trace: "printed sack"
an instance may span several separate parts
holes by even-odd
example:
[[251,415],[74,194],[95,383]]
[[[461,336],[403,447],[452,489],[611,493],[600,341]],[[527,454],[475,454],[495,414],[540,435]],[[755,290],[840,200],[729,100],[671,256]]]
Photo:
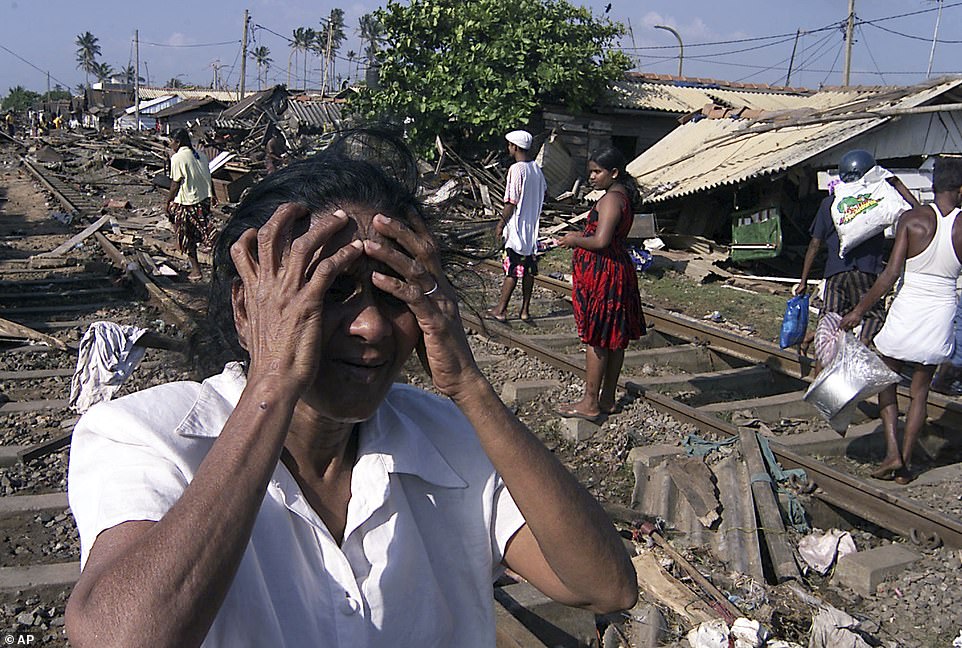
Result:
[[806,332],[808,324],[809,295],[807,293],[790,298],[787,302],[780,333],[780,347],[784,349],[793,346],[802,342]]
[[875,166],[860,179],[849,183],[841,182],[836,185],[831,212],[832,219],[840,240],[839,255],[843,257],[862,242],[876,235],[895,223],[900,215],[911,207],[891,184],[886,179],[894,175],[880,166]]

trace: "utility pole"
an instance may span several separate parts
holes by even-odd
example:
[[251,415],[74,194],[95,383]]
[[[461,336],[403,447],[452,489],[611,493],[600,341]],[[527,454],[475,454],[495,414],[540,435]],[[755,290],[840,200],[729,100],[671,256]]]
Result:
[[244,99],[245,93],[246,69],[248,35],[249,11],[245,9],[244,14],[243,29],[241,67],[240,78],[239,99]]
[[849,5],[846,32],[846,47],[843,77],[843,85],[848,87],[850,79],[851,61],[853,35],[855,16],[855,0],[849,0]]
[[934,57],[939,29],[943,4],[943,0],[938,0],[938,11],[937,16],[930,54],[927,70],[926,78],[930,78]]
[[135,72],[134,77],[135,93],[134,97],[135,103],[135,115],[136,131],[140,130],[139,90],[140,89],[139,80],[139,30],[135,30]]
[[788,66],[788,70],[785,83],[786,86],[790,86],[790,80],[795,56],[800,35],[802,33],[800,29],[797,29],[796,35],[794,41],[793,48]]

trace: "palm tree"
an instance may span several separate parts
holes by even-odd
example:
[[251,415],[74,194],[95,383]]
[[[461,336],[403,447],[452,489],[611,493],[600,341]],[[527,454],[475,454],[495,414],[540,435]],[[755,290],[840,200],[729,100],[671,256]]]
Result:
[[344,30],[344,11],[339,8],[332,8],[327,19],[321,19],[322,30],[318,34],[318,40],[323,49],[324,71],[321,86],[322,95],[325,92],[328,78],[333,77],[334,63],[336,53],[346,37]]
[[104,62],[94,64],[92,71],[100,82],[108,81],[115,73],[111,65]]
[[128,65],[127,67],[123,68],[118,72],[120,76],[124,78],[125,83],[133,85],[135,83],[135,79],[141,83],[144,83],[144,78],[137,75],[134,65]]
[[361,15],[358,22],[358,29],[356,33],[360,36],[361,40],[366,43],[363,54],[367,60],[367,67],[369,68],[373,66],[381,44],[384,42],[384,29],[382,24],[373,13]]
[[250,52],[250,56],[254,59],[257,70],[258,86],[258,90],[261,90],[262,72],[262,68],[264,69],[264,73],[266,76],[266,70],[273,61],[270,57],[270,49],[266,46],[261,45],[255,48]]
[[356,67],[354,64],[357,54],[355,50],[349,50],[346,55],[349,63],[348,79],[352,78],[351,66],[355,67],[354,68],[353,76],[356,76]]
[[89,74],[95,72],[96,59],[101,53],[101,48],[98,43],[98,38],[94,36],[91,32],[88,31],[77,36],[75,43],[77,47],[76,53],[77,67],[85,71],[85,77],[86,85],[89,86]]
[[[292,50],[291,54],[294,56],[294,62],[295,70],[297,67],[297,52],[304,52],[304,85],[306,90],[307,82],[307,52],[312,46],[315,39],[315,33],[313,29],[309,28],[300,27],[293,30],[292,35],[292,40],[290,46]],[[289,55],[288,78],[288,86],[290,86],[290,57]]]

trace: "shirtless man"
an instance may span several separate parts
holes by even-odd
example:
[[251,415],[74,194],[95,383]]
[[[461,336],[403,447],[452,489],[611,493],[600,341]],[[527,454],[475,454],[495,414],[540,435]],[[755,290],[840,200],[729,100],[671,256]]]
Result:
[[911,458],[915,443],[925,422],[928,391],[935,369],[953,354],[954,342],[954,318],[957,300],[956,285],[962,266],[962,219],[957,218],[962,200],[962,158],[937,158],[933,172],[934,202],[905,212],[899,221],[894,245],[885,269],[859,303],[842,319],[841,328],[849,330],[857,326],[866,312],[902,278],[902,283],[874,343],[884,362],[897,373],[907,361],[914,366],[911,387],[911,402],[906,418],[903,443],[900,450],[897,435],[898,411],[896,384],[891,385],[879,394],[880,412],[884,427],[887,450],[882,464],[871,476],[904,484],[912,481]]

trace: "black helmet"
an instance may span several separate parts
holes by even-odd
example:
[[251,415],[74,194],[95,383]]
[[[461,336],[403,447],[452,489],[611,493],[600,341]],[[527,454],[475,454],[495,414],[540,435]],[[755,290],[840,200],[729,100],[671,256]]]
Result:
[[873,155],[867,151],[862,149],[855,149],[844,154],[839,163],[838,168],[840,179],[844,182],[853,182],[859,179],[875,166],[876,162]]

